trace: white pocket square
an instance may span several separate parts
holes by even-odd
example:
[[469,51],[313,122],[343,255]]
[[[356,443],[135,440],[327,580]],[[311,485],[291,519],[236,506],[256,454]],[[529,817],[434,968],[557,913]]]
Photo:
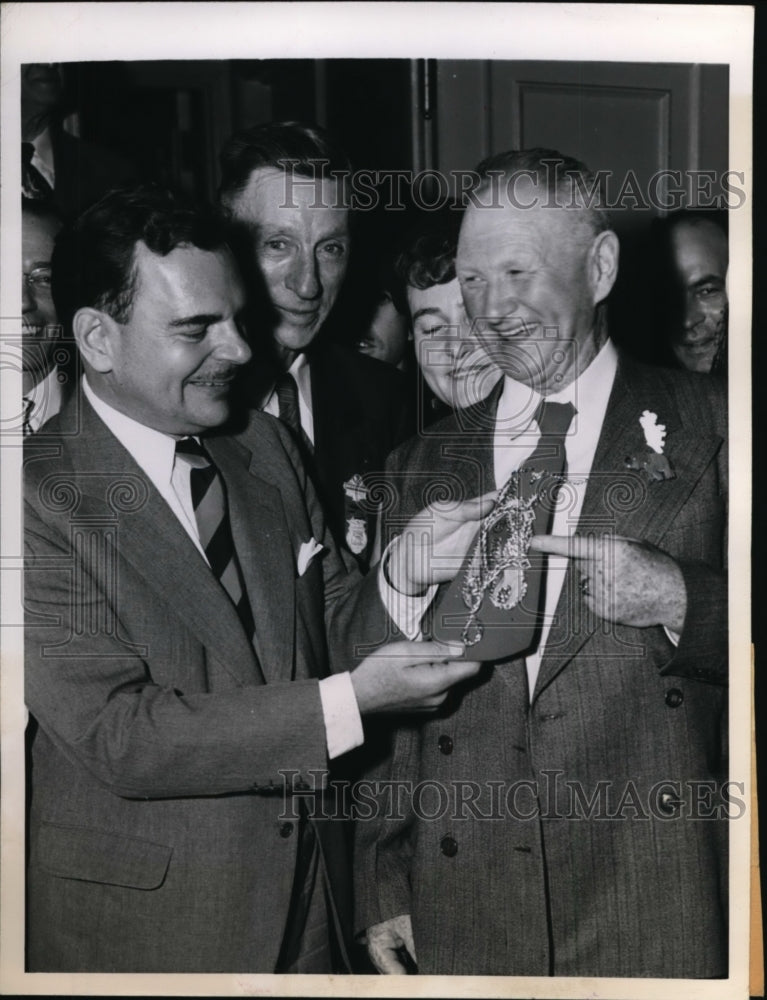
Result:
[[308,541],[303,543],[300,548],[297,559],[297,571],[299,577],[303,576],[315,555],[322,551],[323,546],[313,538]]

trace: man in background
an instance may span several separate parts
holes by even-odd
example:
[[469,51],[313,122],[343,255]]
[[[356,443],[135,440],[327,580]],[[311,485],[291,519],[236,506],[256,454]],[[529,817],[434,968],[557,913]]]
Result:
[[296,123],[270,123],[236,132],[221,151],[220,203],[237,230],[248,290],[253,302],[250,324],[255,360],[243,394],[248,405],[279,417],[292,428],[301,444],[336,539],[353,553],[362,569],[367,568],[375,533],[375,508],[364,481],[367,473],[382,470],[387,454],[412,431],[405,379],[388,365],[322,339],[323,328],[342,288],[353,243],[347,185],[351,165],[345,153],[336,147],[321,129]]
[[67,373],[57,365],[55,357],[57,345],[61,346],[61,330],[52,296],[51,281],[51,260],[55,238],[62,224],[56,210],[48,203],[22,199],[22,418],[24,435],[36,431],[51,417],[61,410]]
[[422,226],[412,232],[396,260],[396,271],[404,287],[409,314],[416,361],[426,384],[433,395],[427,414],[433,419],[447,415],[451,409],[464,409],[479,402],[488,395],[501,377],[501,371],[490,358],[474,334],[467,316],[455,270],[455,259],[460,221],[459,217],[451,221]]
[[21,66],[21,125],[22,195],[29,200],[50,200],[65,219],[72,218],[111,189],[135,180],[135,170],[118,154],[73,135],[64,128],[65,107],[64,84],[61,65],[29,63]]
[[660,286],[665,292],[661,299],[665,311],[659,322],[666,333],[666,350],[670,352],[671,362],[688,370],[727,377],[728,301],[726,285],[728,259],[727,211],[683,210],[655,222],[657,260],[665,272],[660,276]]

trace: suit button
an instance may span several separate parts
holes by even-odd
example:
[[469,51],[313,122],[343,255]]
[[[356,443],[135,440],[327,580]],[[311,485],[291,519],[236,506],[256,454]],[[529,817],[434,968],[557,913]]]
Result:
[[667,691],[665,695],[665,703],[670,708],[676,708],[680,706],[684,700],[684,696],[682,691],[676,688],[672,688]]
[[453,740],[447,735],[439,735],[438,744],[440,752],[446,755],[452,754],[453,748]]
[[681,805],[683,805],[683,801],[679,798],[671,793],[666,792],[661,794],[658,806],[661,812],[668,816],[673,816]]
[[294,824],[291,822],[285,822],[280,826],[279,831],[280,836],[284,838],[288,838],[292,835],[294,828]]
[[440,844],[440,848],[443,854],[448,857],[454,857],[458,851],[458,843],[451,837],[447,836],[442,839]]

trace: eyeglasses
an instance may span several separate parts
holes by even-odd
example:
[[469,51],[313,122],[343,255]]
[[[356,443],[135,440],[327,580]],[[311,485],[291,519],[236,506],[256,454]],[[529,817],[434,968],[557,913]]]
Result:
[[45,291],[50,292],[51,288],[51,276],[52,272],[50,267],[39,267],[28,273],[23,273],[23,277],[25,284],[29,287],[39,291]]

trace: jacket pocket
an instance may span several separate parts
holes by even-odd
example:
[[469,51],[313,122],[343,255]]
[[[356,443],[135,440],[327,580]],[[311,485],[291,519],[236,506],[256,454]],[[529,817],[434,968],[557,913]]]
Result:
[[173,849],[168,846],[130,837],[89,829],[43,822],[40,827],[35,853],[30,863],[56,877],[148,890],[158,888],[165,879]]

